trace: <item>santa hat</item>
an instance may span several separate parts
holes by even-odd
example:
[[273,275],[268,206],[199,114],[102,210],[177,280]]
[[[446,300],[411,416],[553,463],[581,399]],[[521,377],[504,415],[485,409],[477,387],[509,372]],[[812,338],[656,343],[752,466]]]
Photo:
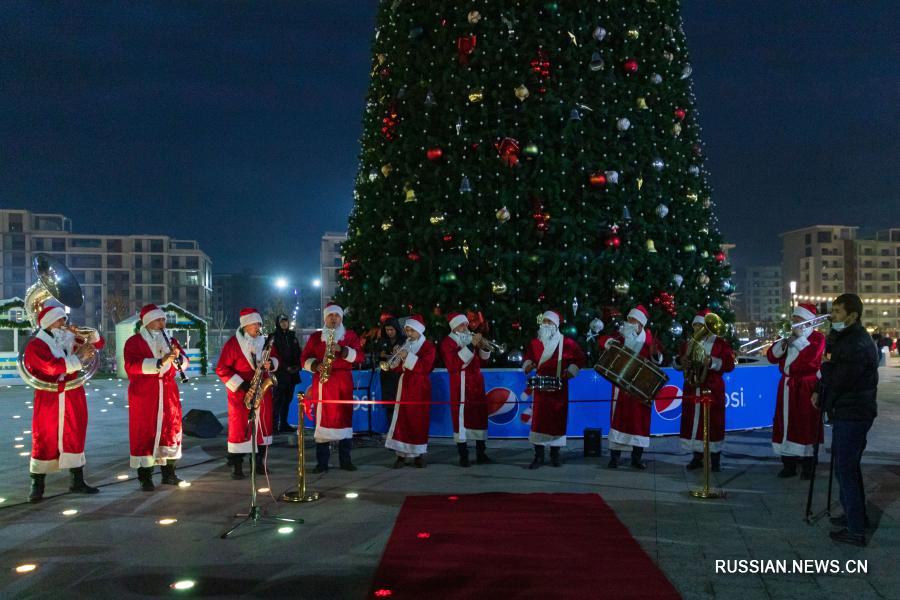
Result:
[[141,309],[139,314],[143,325],[146,326],[151,322],[158,319],[165,319],[166,315],[165,312],[158,308],[158,306],[154,304],[148,304]]
[[712,311],[708,309],[701,309],[696,315],[692,321],[692,324],[698,324],[705,325],[705,319],[706,315],[711,314]]
[[552,321],[558,328],[561,320],[559,313],[555,311],[549,310],[543,313],[542,317],[544,319]]
[[636,319],[639,322],[644,326],[646,326],[648,321],[649,314],[646,308],[642,305],[638,305],[629,311],[627,317]]
[[242,328],[254,323],[262,324],[263,322],[259,312],[254,308],[245,308],[240,311],[239,323]]
[[337,314],[342,317],[344,316],[344,311],[340,306],[335,303],[328,303],[325,307],[323,313],[323,317],[327,316],[330,314]]
[[66,318],[66,311],[60,306],[46,306],[39,312],[38,322],[41,329],[45,329],[47,328],[61,318]]
[[447,318],[448,320],[450,329],[453,330],[460,325],[469,323],[468,318],[463,314],[454,312],[449,314]]
[[424,333],[425,329],[425,325],[423,317],[417,314],[411,316],[407,318],[404,324],[405,327],[409,327],[418,332],[420,335]]
[[383,326],[388,320],[394,319],[394,315],[390,313],[385,312],[380,315],[380,322]]
[[815,305],[807,303],[802,303],[794,308],[793,312],[793,316],[801,317],[805,321],[814,319],[817,315],[817,310]]

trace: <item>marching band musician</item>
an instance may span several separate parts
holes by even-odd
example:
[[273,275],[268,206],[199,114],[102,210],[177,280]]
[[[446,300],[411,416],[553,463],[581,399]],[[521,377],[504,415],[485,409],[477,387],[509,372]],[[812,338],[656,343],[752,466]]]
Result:
[[404,329],[407,339],[405,347],[399,350],[398,358],[401,362],[394,368],[402,373],[398,384],[397,401],[389,429],[386,436],[385,447],[395,451],[396,459],[393,468],[400,468],[404,466],[406,458],[413,458],[415,467],[424,468],[429,432],[431,391],[430,374],[433,369],[436,353],[435,345],[424,337],[425,327],[424,318],[420,315],[413,315],[406,320]]
[[166,314],[154,304],[148,304],[142,308],[139,314],[142,324],[139,332],[131,336],[126,342],[123,350],[125,367],[129,380],[128,396],[129,420],[130,466],[137,469],[140,488],[144,491],[153,491],[152,473],[154,465],[160,465],[163,484],[177,485],[182,481],[175,475],[175,462],[182,457],[182,411],[176,376],[177,367],[184,369],[189,362],[177,341],[172,339],[170,348],[164,336]]
[[[707,334],[701,343],[706,355],[705,362],[707,373],[703,386],[692,388],[685,384],[682,412],[680,426],[680,437],[683,448],[694,453],[686,469],[693,470],[703,466],[703,453],[704,445],[702,409],[702,389],[709,389],[712,399],[709,410],[709,440],[712,471],[720,471],[721,453],[724,444],[725,428],[725,407],[726,403],[725,386],[722,375],[732,371],[735,366],[734,353],[726,341],[707,330]],[[692,322],[692,328],[696,334],[705,328],[705,317],[712,312],[708,309],[703,309],[696,314]],[[684,370],[687,362],[686,357],[689,344],[684,344],[681,354],[676,360],[675,369]]]
[[[646,469],[646,464],[641,460],[644,449],[649,447],[649,441],[651,417],[651,405],[644,402],[637,396],[628,393],[614,385],[610,416],[610,428],[608,437],[610,452],[609,468],[617,468],[623,450],[631,449],[631,467],[640,470]],[[609,347],[614,340],[644,359],[658,359],[659,355],[656,341],[647,326],[649,314],[644,306],[638,305],[628,313],[626,322],[622,326],[619,333],[600,337],[599,344],[601,350]]]
[[560,316],[557,312],[549,310],[544,312],[537,339],[531,340],[526,350],[522,368],[526,376],[536,368],[537,375],[562,379],[560,389],[556,391],[533,390],[533,404],[529,440],[534,446],[534,458],[528,469],[535,469],[544,464],[544,446],[549,445],[551,462],[554,467],[561,467],[560,448],[566,447],[566,433],[568,413],[568,379],[574,378],[585,363],[586,358],[580,347],[574,340],[565,337],[559,332]]
[[[316,424],[315,435],[317,464],[313,472],[317,474],[327,472],[329,465],[331,441],[338,441],[340,469],[353,471],[357,469],[351,461],[353,434],[352,423],[353,403],[327,403],[328,400],[353,400],[352,365],[361,363],[364,358],[359,338],[354,331],[346,329],[342,323],[343,309],[335,303],[329,303],[324,310],[324,326],[320,335],[314,334],[310,336],[301,354],[302,367],[313,374],[312,388],[307,399],[314,403]],[[329,338],[333,344],[330,366],[326,360]],[[328,373],[327,381],[322,381],[323,373],[327,367]]]
[[470,467],[467,443],[469,439],[474,440],[476,445],[476,464],[484,464],[493,462],[486,454],[486,445],[488,422],[488,409],[486,401],[483,376],[481,372],[482,363],[490,359],[490,351],[483,348],[483,338],[480,333],[472,334],[469,329],[469,320],[464,314],[452,313],[447,317],[451,331],[441,342],[440,349],[444,364],[448,371],[450,387],[451,414],[454,432],[454,440],[457,444],[460,467]]
[[809,325],[800,327],[796,324],[815,319],[816,307],[811,304],[800,304],[793,309],[792,320],[795,326],[790,337],[774,344],[767,350],[767,358],[770,363],[777,363],[782,374],[778,387],[776,408],[773,420],[772,445],[775,453],[781,455],[783,466],[777,477],[786,478],[797,475],[797,462],[802,460],[801,479],[807,480],[812,476],[814,445],[824,439],[823,425],[820,411],[812,402],[812,397],[818,387],[818,372],[821,365],[825,349],[825,336]]
[[[256,433],[257,449],[252,448],[252,435],[248,421],[250,410],[244,403],[245,393],[250,390],[250,383],[258,366],[258,361],[264,353],[265,337],[261,335],[262,319],[256,308],[245,308],[240,311],[238,331],[223,346],[215,373],[228,389],[228,462],[233,468],[231,478],[244,479],[242,466],[244,454],[258,450],[258,464],[265,466],[266,449],[272,443],[273,425],[271,387],[264,392],[256,414],[257,429]],[[263,379],[270,377],[268,372],[277,369],[278,361],[277,351],[273,346],[269,360],[264,366]]]
[[39,331],[28,342],[24,351],[24,367],[32,376],[45,382],[57,383],[58,391],[35,390],[32,424],[32,447],[30,465],[31,488],[28,501],[36,503],[43,499],[46,473],[68,468],[70,472],[70,492],[95,495],[99,490],[84,481],[83,467],[86,463],[84,451],[88,418],[86,396],[83,385],[64,391],[65,383],[75,379],[84,362],[88,362],[105,343],[100,335],[86,340],[75,350],[75,334],[68,328],[65,310],[61,305],[47,305],[38,314]]

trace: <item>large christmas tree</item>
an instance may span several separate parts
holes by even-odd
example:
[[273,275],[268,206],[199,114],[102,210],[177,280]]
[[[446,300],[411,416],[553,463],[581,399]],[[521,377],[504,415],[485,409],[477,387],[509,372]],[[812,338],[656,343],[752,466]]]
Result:
[[562,312],[564,333],[585,338],[595,317],[609,322],[639,302],[650,308],[653,328],[670,349],[697,309],[708,306],[729,320],[730,269],[721,250],[703,159],[698,116],[690,81],[691,71],[677,0],[610,0],[550,2],[503,0],[385,0],[378,11],[358,179],[337,300],[352,309],[348,321],[355,326],[375,326],[384,311],[399,315],[420,312],[446,332],[445,313],[456,310],[480,311],[491,325],[491,337],[520,347],[534,333],[536,316],[548,307]]

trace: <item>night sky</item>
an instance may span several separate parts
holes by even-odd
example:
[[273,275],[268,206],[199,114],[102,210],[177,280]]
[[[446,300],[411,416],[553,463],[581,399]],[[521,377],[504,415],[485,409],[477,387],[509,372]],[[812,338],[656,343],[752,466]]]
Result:
[[[351,204],[377,2],[369,0],[330,0],[326,2],[2,2],[0,16],[0,207],[64,213],[72,218],[76,233],[156,233],[199,240],[218,273],[246,268],[308,281],[317,275],[319,238],[324,231],[343,231]],[[898,1],[835,2],[763,1],[721,2],[685,0],[683,13],[717,213],[725,239],[739,245],[732,259],[737,265],[779,262],[780,232],[814,223],[859,225],[866,229],[900,226],[900,92],[900,46],[896,32],[900,11]]]

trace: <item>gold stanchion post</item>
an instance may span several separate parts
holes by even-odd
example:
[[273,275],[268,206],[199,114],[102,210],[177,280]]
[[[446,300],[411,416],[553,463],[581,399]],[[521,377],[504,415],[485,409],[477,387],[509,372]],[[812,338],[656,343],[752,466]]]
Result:
[[702,488],[691,490],[690,494],[692,497],[704,499],[716,499],[725,497],[723,491],[710,489],[710,458],[709,435],[709,418],[710,406],[712,399],[708,391],[705,390],[701,397],[701,401],[703,404],[703,427],[704,449],[703,468],[704,466],[704,484]]
[[319,492],[311,491],[307,491],[306,486],[305,461],[305,446],[303,405],[304,395],[302,391],[297,394],[298,402],[298,424],[297,431],[298,453],[298,482],[296,491],[288,491],[282,494],[281,500],[287,502],[311,502],[320,499]]

